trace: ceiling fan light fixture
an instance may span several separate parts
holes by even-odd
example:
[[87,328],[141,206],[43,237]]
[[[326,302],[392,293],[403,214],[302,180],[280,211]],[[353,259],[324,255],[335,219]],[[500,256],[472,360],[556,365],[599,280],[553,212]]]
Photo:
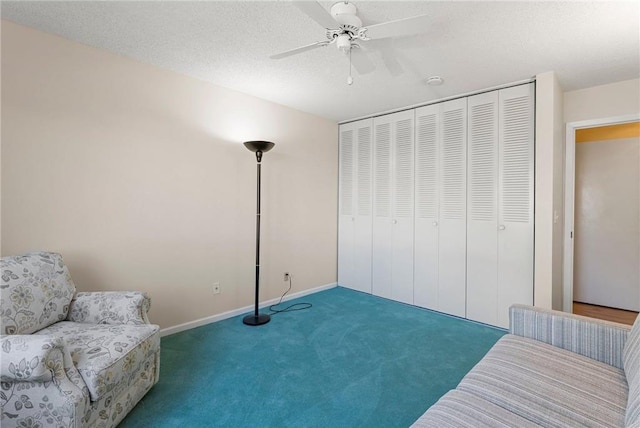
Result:
[[349,52],[352,46],[351,45],[351,38],[346,34],[342,34],[336,37],[336,45],[339,50],[345,53],[345,54]]
[[444,79],[439,76],[432,76],[426,79],[426,84],[430,86],[439,86],[443,84],[444,83]]

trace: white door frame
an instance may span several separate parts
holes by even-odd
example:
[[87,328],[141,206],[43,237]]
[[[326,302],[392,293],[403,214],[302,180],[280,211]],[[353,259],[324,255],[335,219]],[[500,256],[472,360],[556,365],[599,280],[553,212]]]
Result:
[[598,127],[640,121],[640,114],[632,114],[628,115],[606,118],[572,122],[567,123],[566,127],[565,170],[565,201],[564,238],[563,296],[563,311],[573,313],[573,277],[574,248],[573,233],[574,229],[575,189],[575,133],[578,129]]

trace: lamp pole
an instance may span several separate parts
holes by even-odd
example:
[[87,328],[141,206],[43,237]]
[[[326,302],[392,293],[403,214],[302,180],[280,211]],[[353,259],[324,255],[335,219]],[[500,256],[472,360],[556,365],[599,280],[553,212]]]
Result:
[[247,325],[256,326],[265,324],[270,321],[270,314],[259,314],[259,290],[260,268],[260,236],[261,214],[261,167],[262,155],[273,148],[275,144],[271,142],[263,141],[249,141],[244,143],[245,147],[249,150],[256,153],[257,167],[257,197],[256,220],[256,247],[255,280],[255,297],[254,314],[243,317],[243,323]]

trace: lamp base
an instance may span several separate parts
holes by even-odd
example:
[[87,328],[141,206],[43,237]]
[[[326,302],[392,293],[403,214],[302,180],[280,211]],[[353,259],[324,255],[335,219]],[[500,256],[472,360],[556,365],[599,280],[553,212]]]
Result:
[[256,326],[262,325],[268,323],[271,319],[270,315],[266,314],[258,314],[258,316],[252,315],[248,315],[243,318],[243,323],[247,325]]

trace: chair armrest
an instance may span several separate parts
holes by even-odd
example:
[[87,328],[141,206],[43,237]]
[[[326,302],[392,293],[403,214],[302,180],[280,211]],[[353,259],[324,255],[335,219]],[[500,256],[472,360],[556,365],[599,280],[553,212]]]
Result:
[[511,305],[510,310],[510,333],[544,342],[619,368],[623,367],[622,359],[623,351],[631,326],[567,313],[559,311],[544,309],[523,305]]
[[64,346],[61,340],[52,336],[38,335],[10,335],[4,336],[0,339],[1,345],[0,376],[3,381],[22,381],[45,382],[52,381],[53,377],[53,373],[47,365],[50,355],[54,349],[62,349]]
[[35,334],[31,335],[8,335],[0,337],[0,378],[1,382],[0,395],[0,403],[2,407],[2,418],[23,418],[33,417],[37,419],[52,418],[51,412],[55,409],[68,416],[74,413],[80,418],[89,404],[89,392],[84,381],[74,365],[69,351],[66,347],[63,339],[55,336]]
[[100,324],[132,324],[137,325],[150,323],[147,315],[150,307],[150,300],[146,293],[138,292],[78,292],[74,297],[70,304],[67,320],[81,323]]

